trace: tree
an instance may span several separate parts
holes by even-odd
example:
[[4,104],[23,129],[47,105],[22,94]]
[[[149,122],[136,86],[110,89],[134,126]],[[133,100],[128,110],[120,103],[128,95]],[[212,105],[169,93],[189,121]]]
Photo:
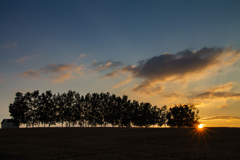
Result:
[[21,92],[17,92],[14,102],[9,105],[9,111],[11,116],[21,124],[32,125],[43,124],[45,128],[45,124],[51,125],[57,123],[62,123],[62,127],[65,121],[70,125],[74,125],[78,123],[81,127],[87,124],[92,126],[103,125],[110,125],[115,126],[130,127],[133,125],[143,127],[143,126],[148,127],[156,124],[160,126],[168,124],[171,127],[192,127],[199,123],[198,109],[192,105],[182,105],[176,106],[167,110],[167,105],[160,108],[153,106],[149,103],[138,103],[138,101],[132,101],[128,99],[128,96],[124,95],[121,97],[108,93],[100,93],[102,94],[95,93],[91,94],[89,93],[84,96],[82,96],[77,92],[71,90],[66,93],[54,95],[51,91],[47,91],[39,95],[39,91],[28,92],[23,95]]
[[134,113],[134,111],[132,107],[131,102],[132,101],[128,100],[128,96],[124,95],[123,94],[121,105],[120,104],[121,110],[120,108],[121,112],[121,117],[120,115],[121,119],[120,122],[121,126],[130,127],[131,127],[132,123],[132,117]]
[[26,113],[28,110],[26,103],[24,100],[24,97],[22,93],[21,92],[17,92],[16,95],[14,102],[9,105],[9,108],[10,116],[12,116],[14,120],[18,121],[21,124],[27,124]]
[[180,105],[169,109],[169,112],[167,114],[167,120],[168,120],[167,124],[171,127],[193,127],[200,123],[198,122],[199,118],[199,115],[198,117],[199,110],[193,105]]
[[75,98],[74,111],[73,115],[75,118],[75,120],[73,121],[78,122],[79,125],[82,126],[84,121],[83,120],[84,116],[83,118],[83,102],[84,102],[81,98],[80,94],[78,93],[79,92],[75,93]]
[[154,122],[152,118],[153,115],[151,110],[152,106],[150,103],[142,103],[138,106],[139,107],[135,109],[134,114],[135,116],[134,121],[134,125],[139,126],[145,126],[146,128],[150,126],[150,125],[154,125]]
[[54,97],[54,99],[56,110],[56,121],[57,123],[61,123],[61,124],[63,128],[64,120],[64,107],[65,103],[63,99],[63,96],[58,93],[57,95],[54,95],[53,99]]
[[56,111],[56,106],[54,101],[52,92],[50,91],[45,91],[47,92],[43,93],[41,97],[42,97],[41,102],[41,120],[44,125],[45,128],[45,124],[48,123],[49,127],[54,124],[56,124],[57,119],[56,117],[57,109]]
[[74,117],[76,110],[75,111],[76,105],[76,97],[75,99],[76,92],[74,91],[69,90],[67,94],[66,93],[65,101],[64,116],[66,121],[68,122],[70,128],[71,123],[72,123],[74,127],[74,125],[76,122],[77,121],[75,117]]
[[84,102],[83,106],[84,114],[85,123],[89,124],[88,125],[88,128],[91,122],[91,116],[90,118],[91,114],[91,107],[92,109],[91,102],[91,94],[89,93],[87,94],[86,94],[84,98]]
[[33,92],[28,96],[30,96],[29,99],[29,106],[30,114],[29,112],[30,119],[32,126],[33,128],[35,124],[36,124],[40,125],[38,124],[40,123],[39,116],[40,118],[38,108],[40,104],[40,98],[39,91],[37,90]]

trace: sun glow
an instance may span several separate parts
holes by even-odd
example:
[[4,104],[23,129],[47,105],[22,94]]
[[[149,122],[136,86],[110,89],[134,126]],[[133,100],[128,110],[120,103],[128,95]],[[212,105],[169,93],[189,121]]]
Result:
[[200,129],[201,129],[205,126],[203,124],[199,124],[198,127]]

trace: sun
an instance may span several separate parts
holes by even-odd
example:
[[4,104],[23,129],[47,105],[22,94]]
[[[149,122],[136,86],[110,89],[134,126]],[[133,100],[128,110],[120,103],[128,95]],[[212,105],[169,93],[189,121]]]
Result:
[[198,127],[200,129],[202,129],[204,127],[203,124],[199,124]]

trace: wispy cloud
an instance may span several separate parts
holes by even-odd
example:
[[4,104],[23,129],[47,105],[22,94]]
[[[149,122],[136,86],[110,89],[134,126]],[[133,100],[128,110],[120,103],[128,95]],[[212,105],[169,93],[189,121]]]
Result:
[[84,67],[85,66],[81,65],[79,66],[74,63],[66,64],[58,64],[52,63],[54,64],[51,64],[36,70],[28,70],[20,74],[20,76],[24,77],[28,77],[35,78],[35,79],[47,76],[50,76],[50,80],[51,78],[54,83],[56,83],[63,82],[69,79],[74,78],[74,74],[78,74],[77,75],[81,74],[82,71]]
[[201,118],[201,120],[215,120],[220,119],[227,120],[231,119],[229,120],[234,119],[240,120],[240,117],[238,116],[231,116],[221,115],[218,115],[214,116]]
[[98,71],[99,71],[107,69],[115,69],[120,66],[122,65],[122,63],[118,61],[112,61],[98,62],[95,61],[92,65],[95,69],[93,70]]
[[[239,59],[240,55],[240,50],[234,50],[230,48],[215,48],[217,47],[209,48],[206,47],[196,51],[188,50],[181,51],[175,54],[167,53],[144,60],[140,61],[135,67],[129,66],[124,66],[123,68],[115,70],[102,77],[106,78],[113,77],[120,73],[130,73],[134,79],[143,79],[142,83],[135,87],[132,91],[141,92],[149,92],[149,94],[152,90],[160,89],[159,84],[167,82],[186,82],[190,79],[194,79],[194,77],[206,76],[208,70],[213,68],[217,68],[216,72],[224,66],[231,65],[235,63]],[[217,95],[221,97],[221,94]],[[154,89],[154,85],[156,88]]]
[[229,91],[233,88],[234,84],[235,83],[230,82],[228,83],[217,86],[211,87],[209,90],[209,92],[220,92]]
[[205,92],[203,93],[202,93],[196,96],[196,98],[207,99],[216,99],[218,98],[223,99],[234,98],[238,98],[240,97],[240,93],[224,92]]
[[132,77],[127,77],[127,78],[123,80],[118,84],[113,86],[113,88],[118,88],[127,84],[131,82],[133,79]]
[[135,66],[134,65],[132,66],[125,66],[119,69],[118,69],[106,74],[100,78],[113,78],[120,74],[132,74],[132,71],[135,70]]
[[38,57],[41,55],[33,55],[29,56],[25,56],[18,59],[12,62],[17,63],[23,63],[31,59],[31,58]]
[[15,42],[13,43],[6,43],[1,45],[1,48],[6,49],[10,49],[19,47],[17,46],[19,45]]
[[220,109],[230,107],[229,102],[238,101],[240,98],[240,93],[231,91],[234,86],[234,83],[230,82],[229,83],[223,84],[216,86],[208,87],[210,88],[204,91],[198,91],[198,93],[194,93],[190,94],[187,98],[189,102],[190,101],[195,104],[200,104],[200,106],[212,106],[216,107]]
[[87,56],[86,54],[82,54],[79,56],[79,58],[83,58]]
[[55,83],[61,83],[69,79],[75,78],[74,77],[71,72],[66,72],[68,73],[64,73],[56,76],[52,76],[51,78],[54,84]]
[[218,108],[227,108],[229,106],[225,105],[222,105],[218,106]]
[[162,90],[162,87],[157,83],[155,83],[155,84],[148,81],[145,81],[143,82],[135,87],[135,88],[132,89],[132,91],[142,93],[140,94],[144,94],[151,95],[160,94]]
[[20,76],[25,77],[38,78],[39,78],[40,75],[42,71],[41,72],[41,68],[40,70],[35,70],[29,69],[31,70],[28,70],[20,74]]
[[229,82],[231,83],[228,83],[221,85],[213,87],[212,87],[208,90],[202,93],[198,94],[193,98],[195,99],[223,99],[238,98],[240,97],[240,93],[238,93],[230,92],[231,88],[232,90],[233,84],[233,83]]

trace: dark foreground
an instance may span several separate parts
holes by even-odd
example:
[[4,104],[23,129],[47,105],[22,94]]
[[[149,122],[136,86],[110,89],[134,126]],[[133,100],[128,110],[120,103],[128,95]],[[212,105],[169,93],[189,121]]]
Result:
[[89,160],[141,160],[155,160],[159,159],[166,160],[190,160],[194,159],[201,160],[235,160],[240,159],[240,128],[213,128],[205,129],[205,131],[198,131],[194,129],[174,129],[164,128],[158,129],[132,128],[128,129],[124,128],[36,128],[34,129],[16,129],[0,130],[0,160],[5,159],[9,160],[16,159],[29,160],[27,159],[40,160],[56,159],[59,160],[63,159],[70,160],[74,159]]

